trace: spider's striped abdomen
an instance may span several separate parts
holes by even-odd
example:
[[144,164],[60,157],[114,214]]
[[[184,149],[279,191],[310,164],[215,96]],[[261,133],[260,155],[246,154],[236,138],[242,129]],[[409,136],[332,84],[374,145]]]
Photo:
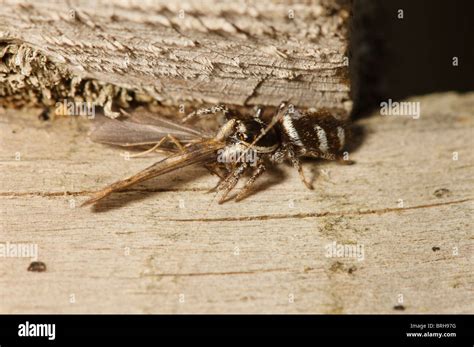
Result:
[[342,151],[346,143],[347,130],[344,122],[337,119],[328,112],[322,111],[316,114],[304,114],[297,111],[289,112],[289,110],[282,116],[281,125],[283,132],[284,140],[292,145],[298,155],[314,156],[319,157],[333,157]]

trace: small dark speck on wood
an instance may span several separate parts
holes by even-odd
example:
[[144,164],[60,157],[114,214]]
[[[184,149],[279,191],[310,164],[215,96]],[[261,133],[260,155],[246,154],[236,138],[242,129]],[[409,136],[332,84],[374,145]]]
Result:
[[435,197],[440,198],[445,197],[449,197],[451,194],[450,190],[445,188],[442,188],[438,189],[433,193]]
[[45,272],[46,270],[46,265],[44,262],[34,261],[35,262],[31,262],[27,270],[33,272]]

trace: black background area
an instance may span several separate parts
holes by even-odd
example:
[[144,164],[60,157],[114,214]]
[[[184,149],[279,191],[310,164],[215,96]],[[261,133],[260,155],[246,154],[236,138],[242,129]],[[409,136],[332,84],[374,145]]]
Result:
[[[435,92],[452,91],[466,92],[474,89],[474,0],[395,0],[387,1],[365,0],[354,0],[353,23],[351,38],[352,57],[356,60],[352,72],[354,108],[354,116],[358,117],[378,106],[380,101],[390,99],[397,100],[414,95],[421,95]],[[453,66],[453,57],[458,57],[458,66]],[[403,19],[398,18],[398,10],[403,10]]]

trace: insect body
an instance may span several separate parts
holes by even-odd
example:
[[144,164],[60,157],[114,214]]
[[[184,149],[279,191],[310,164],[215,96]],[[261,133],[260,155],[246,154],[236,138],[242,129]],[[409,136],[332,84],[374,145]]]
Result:
[[221,194],[219,203],[225,202],[227,196],[245,174],[251,174],[243,189],[236,196],[236,202],[245,197],[257,178],[265,172],[268,166],[288,161],[297,169],[303,182],[310,190],[312,186],[305,178],[300,160],[301,157],[323,158],[332,160],[341,159],[341,153],[346,142],[347,130],[345,123],[337,119],[327,112],[322,111],[315,115],[304,113],[296,109],[290,104],[282,103],[269,123],[263,120],[263,108],[259,107],[252,117],[245,116],[222,105],[196,111],[186,117],[184,121],[188,122],[196,118],[203,118],[219,113],[224,114],[225,122],[214,136],[200,132],[193,128],[167,120],[133,115],[127,121],[109,120],[92,134],[93,140],[117,145],[130,146],[156,143],[155,147],[164,145],[165,141],[175,143],[175,148],[169,150],[175,153],[154,164],[141,172],[126,179],[117,182],[95,193],[85,204],[93,203],[116,191],[122,190],[136,183],[197,163],[202,164],[221,179],[216,188]]

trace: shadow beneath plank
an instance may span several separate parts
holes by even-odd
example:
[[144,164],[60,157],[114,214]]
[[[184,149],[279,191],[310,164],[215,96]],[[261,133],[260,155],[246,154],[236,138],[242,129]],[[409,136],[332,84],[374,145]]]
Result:
[[363,126],[359,124],[355,123],[351,123],[349,127],[349,131],[350,135],[348,141],[348,143],[344,149],[350,153],[357,151],[363,143],[366,138],[367,134],[367,129]]

